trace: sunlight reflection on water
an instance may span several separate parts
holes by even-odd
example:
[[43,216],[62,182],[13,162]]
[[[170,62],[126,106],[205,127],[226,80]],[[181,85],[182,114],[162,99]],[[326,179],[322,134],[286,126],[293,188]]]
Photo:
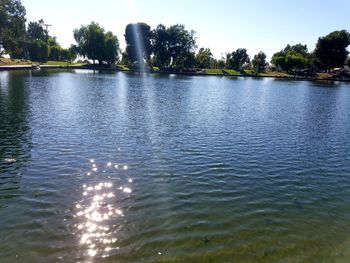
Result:
[[[114,174],[119,171],[128,169],[127,165],[113,164],[112,162],[108,162],[105,166],[101,166],[103,173],[103,178],[101,178],[101,174],[97,174],[98,166],[93,159],[90,160],[91,170],[85,175],[97,177],[91,179],[96,179],[93,183],[85,184],[83,186],[82,199],[76,203],[74,216],[79,222],[75,225],[78,231],[77,235],[84,250],[86,249],[86,255],[93,257],[97,256],[108,257],[111,251],[120,249],[116,245],[117,238],[115,233],[112,228],[115,226],[116,221],[119,218],[124,216],[122,209],[116,205],[125,197],[125,194],[130,194],[132,190],[129,184],[134,181],[130,178],[127,179],[127,185],[123,185],[117,186],[111,181],[111,177],[106,175]],[[106,171],[102,169],[106,167]]]

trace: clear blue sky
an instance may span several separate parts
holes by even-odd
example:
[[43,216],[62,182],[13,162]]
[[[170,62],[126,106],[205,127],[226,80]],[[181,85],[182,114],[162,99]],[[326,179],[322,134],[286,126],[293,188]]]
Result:
[[56,1],[40,0],[21,0],[26,8],[28,21],[38,20],[42,18],[46,22],[52,24],[50,34],[57,37],[62,46],[66,47],[74,42],[72,31],[82,24],[87,24],[93,21],[97,22],[107,30],[114,32],[118,36],[122,49],[125,45],[123,34],[126,24],[130,22],[145,22],[153,28],[160,23],[167,26],[177,23],[184,24],[187,29],[192,29],[196,31],[198,47],[210,47],[215,57],[219,57],[223,54],[242,47],[247,48],[249,54],[253,55],[262,50],[270,57],[275,52],[290,44],[302,43],[308,45],[309,50],[313,50],[318,37],[339,29],[346,29],[350,31],[350,0],[295,0],[291,1],[271,0],[210,0],[178,0],[174,1],[160,0],[63,0]]

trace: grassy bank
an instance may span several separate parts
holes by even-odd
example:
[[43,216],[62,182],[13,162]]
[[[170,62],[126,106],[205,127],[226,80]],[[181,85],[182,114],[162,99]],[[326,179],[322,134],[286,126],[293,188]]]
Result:
[[213,75],[235,75],[240,76],[245,75],[250,76],[269,77],[292,77],[292,76],[286,73],[282,72],[271,72],[257,73],[252,70],[248,70],[238,71],[231,69],[205,69],[202,71],[204,74]]
[[[285,72],[270,71],[266,72],[257,73],[252,70],[248,70],[238,71],[230,69],[204,69],[199,73],[206,75],[220,75],[241,76],[250,76],[263,77],[284,78],[291,78],[295,79],[295,78],[316,79],[320,79],[320,80],[324,79],[327,80],[332,79],[335,77],[331,74],[327,73],[316,73],[316,75],[312,77],[304,77],[296,76],[289,74]],[[350,78],[345,80],[350,81]]]
[[85,64],[74,62],[56,61],[38,62],[22,59],[14,59],[4,58],[0,58],[0,66],[16,66],[29,65],[43,65],[62,66],[81,66]]
[[[249,76],[260,77],[283,78],[297,79],[318,80],[334,80],[349,81],[350,83],[350,78],[341,78],[335,77],[331,74],[325,73],[318,73],[312,77],[306,77],[294,76],[289,74],[285,72],[281,72],[271,71],[267,72],[257,73],[252,70],[248,70],[238,71],[231,69],[203,69],[195,71],[173,71],[163,70],[158,67],[152,67],[152,72],[156,73],[171,74],[196,75],[221,76]],[[0,68],[8,66],[10,67],[14,67],[18,66],[18,69],[21,69],[20,66],[40,65],[44,68],[71,68],[73,67],[99,70],[100,69],[108,70],[127,71],[137,71],[137,69],[133,69],[125,65],[120,64],[110,68],[107,66],[100,67],[99,65],[85,64],[75,62],[55,61],[48,61],[44,63],[34,62],[29,60],[17,59],[0,58]]]
[[40,63],[34,63],[36,64],[45,65],[60,66],[64,67],[65,66],[81,66],[85,64],[74,62],[58,61],[46,61],[48,62]]
[[14,59],[4,58],[0,58],[0,66],[7,66],[24,65],[31,65],[32,63],[31,61],[22,59]]

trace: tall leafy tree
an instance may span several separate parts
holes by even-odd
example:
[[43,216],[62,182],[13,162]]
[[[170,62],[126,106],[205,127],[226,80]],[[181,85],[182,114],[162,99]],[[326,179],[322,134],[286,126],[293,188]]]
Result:
[[226,63],[224,58],[222,58],[217,60],[216,61],[216,66],[215,67],[222,69],[225,67],[225,63]]
[[77,58],[78,52],[78,47],[76,45],[72,44],[69,48],[69,50],[68,48],[69,54],[68,61],[73,61]]
[[[75,60],[77,56],[77,49],[75,45],[71,45],[69,48],[65,49],[60,47],[60,49],[58,53],[58,60],[61,61],[71,62]],[[51,52],[50,55],[52,52],[52,46],[51,48]]]
[[32,40],[28,45],[29,58],[33,61],[37,61],[42,62],[47,61],[49,53],[49,50],[47,45],[46,42],[45,42],[41,40]]
[[51,46],[49,52],[50,50],[49,55],[49,59],[55,61],[59,61],[61,60],[61,56],[63,51],[62,47],[58,45],[53,45],[55,46]]
[[196,47],[195,33],[193,30],[189,31],[185,29],[185,25],[177,24],[169,27],[165,27],[164,25],[158,25],[156,29],[153,32],[153,50],[155,58],[155,62],[157,66],[164,67],[171,67],[179,69],[193,67],[195,64],[195,51]]
[[40,40],[45,41],[46,39],[46,32],[44,28],[44,22],[42,19],[37,22],[29,22],[27,29],[27,36],[29,39],[30,40]]
[[191,30],[191,31],[186,30],[184,25],[178,24],[169,27],[167,31],[169,36],[168,43],[169,53],[171,57],[172,61],[172,65],[176,68],[182,68],[186,67],[187,68],[193,66],[194,62],[194,52],[197,47],[195,37],[195,31]]
[[93,22],[86,26],[82,26],[78,29],[74,29],[74,37],[78,45],[81,55],[85,56],[93,60],[94,64],[97,59],[101,65],[102,63],[102,56],[104,45],[104,29],[100,27],[98,23]]
[[256,72],[262,72],[264,71],[267,64],[266,59],[266,54],[264,52],[260,51],[257,55],[256,54],[252,60],[252,64],[253,68]]
[[25,56],[25,44],[26,32],[25,27],[26,17],[26,11],[20,0],[0,0],[0,41],[2,39],[5,50],[14,58],[21,58]]
[[[42,62],[47,61],[49,57],[53,60],[59,60],[59,52],[61,48],[57,45],[53,46],[51,51],[46,42],[46,32],[44,28],[44,22],[42,19],[37,22],[29,22],[27,29],[27,40],[28,54],[30,59],[34,61]],[[52,57],[51,55],[52,52]]]
[[[45,61],[49,59],[51,60],[60,61],[60,53],[62,49],[58,42],[57,43],[56,37],[52,37],[48,35],[48,33],[44,28],[44,22],[41,18],[38,22],[29,22],[27,29],[27,34],[28,50],[29,56],[32,60],[39,61]],[[43,55],[47,53],[46,59]],[[46,47],[43,46],[46,45]]]
[[271,59],[271,63],[276,67],[281,70],[286,70],[286,53],[284,51],[280,51],[275,53],[274,53]]
[[305,57],[301,54],[295,51],[288,51],[286,55],[285,60],[287,68],[287,71],[291,72],[300,70],[305,69],[308,63],[308,61],[306,57]]
[[82,26],[79,28],[74,30],[74,37],[78,45],[78,50],[79,54],[93,60],[94,64],[96,59],[101,65],[105,62],[110,64],[115,62],[117,60],[119,48],[119,43],[117,37],[110,32],[105,33],[105,30],[96,23],[93,22],[86,26]]
[[200,48],[197,54],[196,55],[196,63],[197,67],[202,68],[210,68],[214,62],[213,55],[211,52],[212,51],[208,48]]
[[128,57],[128,60],[132,63],[136,62],[140,64],[149,61],[151,53],[151,31],[150,26],[144,23],[137,23],[135,24],[128,24],[126,27],[124,36],[127,44],[126,48],[126,52]]
[[309,53],[306,45],[298,44],[294,45],[288,45],[282,50],[273,54],[271,59],[271,63],[281,70],[291,73],[305,69],[310,68],[312,61],[315,61]]
[[238,70],[242,70],[244,64],[249,63],[250,61],[249,55],[247,54],[247,50],[243,48],[240,48],[235,51],[231,53],[228,53],[226,59],[227,63],[227,67],[231,69]]
[[309,62],[307,57],[305,57],[301,54],[295,51],[289,51],[287,52],[282,51],[275,53],[272,57],[271,62],[277,67],[282,70],[286,71],[290,73],[304,69],[308,66]]
[[48,36],[48,45],[50,46],[54,46],[59,45],[59,44],[56,37]]
[[104,36],[104,44],[102,60],[108,63],[108,64],[112,64],[116,62],[118,60],[119,44],[118,38],[112,32],[108,31]]
[[152,39],[153,43],[153,48],[154,60],[156,65],[162,68],[168,67],[170,65],[171,59],[169,48],[169,37],[170,39],[169,33],[167,29],[164,25],[160,24],[161,25],[158,25],[156,29],[154,29],[152,33],[153,37]]
[[332,32],[326,36],[319,38],[314,53],[316,57],[320,60],[324,69],[329,69],[337,67],[343,67],[348,54],[347,48],[350,44],[350,33],[345,30],[336,31]]
[[285,54],[286,53],[290,51],[293,51],[302,55],[305,57],[309,55],[308,50],[307,45],[302,45],[300,42],[299,44],[291,45],[288,44],[284,49]]
[[51,37],[49,36],[48,40],[49,54],[49,58],[50,60],[59,61],[65,61],[70,62],[75,60],[77,56],[77,48],[75,45],[71,45],[70,47],[66,49],[61,47],[59,43],[57,41],[56,37]]

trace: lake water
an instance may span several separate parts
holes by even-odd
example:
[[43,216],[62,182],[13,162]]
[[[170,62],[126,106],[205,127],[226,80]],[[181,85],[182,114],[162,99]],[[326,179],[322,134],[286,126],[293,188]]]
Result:
[[71,71],[45,71],[0,72],[0,262],[350,262],[350,84],[242,78],[106,73],[79,70]]

